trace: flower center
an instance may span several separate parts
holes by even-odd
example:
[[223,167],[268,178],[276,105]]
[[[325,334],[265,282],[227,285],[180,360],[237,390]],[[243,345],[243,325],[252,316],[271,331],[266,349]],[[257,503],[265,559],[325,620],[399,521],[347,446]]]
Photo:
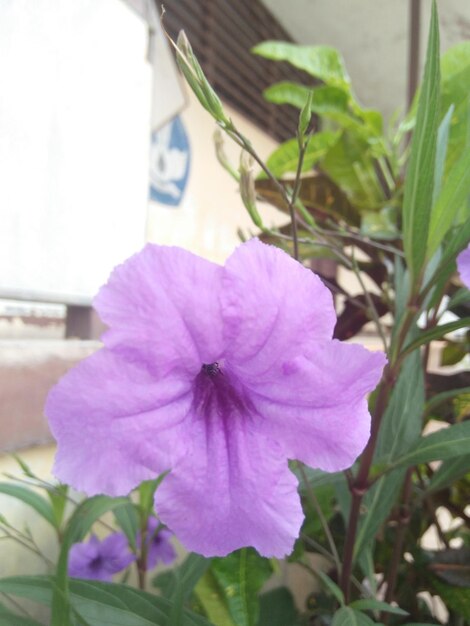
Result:
[[245,415],[251,411],[251,403],[245,392],[234,376],[230,372],[223,368],[219,362],[215,362],[210,364],[203,364],[199,373],[194,382],[194,407],[201,416],[205,419],[224,419],[238,415]]
[[214,377],[220,373],[221,373],[221,370],[218,362],[213,362],[215,363],[207,364],[203,364],[201,370],[203,373],[209,377]]
[[89,566],[91,570],[95,571],[101,569],[102,565],[102,556],[100,555],[92,559]]

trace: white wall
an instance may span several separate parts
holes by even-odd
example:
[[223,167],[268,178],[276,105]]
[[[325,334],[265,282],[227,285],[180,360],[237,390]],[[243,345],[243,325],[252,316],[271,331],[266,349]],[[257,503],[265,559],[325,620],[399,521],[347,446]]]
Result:
[[[405,109],[407,100],[408,56],[409,0],[262,0],[290,33],[295,40],[306,45],[332,45],[342,52],[358,98],[366,106],[379,109],[388,119],[397,110]],[[441,52],[458,42],[470,39],[470,0],[438,0],[441,34]],[[431,4],[431,0],[421,0],[421,66],[424,59]]]

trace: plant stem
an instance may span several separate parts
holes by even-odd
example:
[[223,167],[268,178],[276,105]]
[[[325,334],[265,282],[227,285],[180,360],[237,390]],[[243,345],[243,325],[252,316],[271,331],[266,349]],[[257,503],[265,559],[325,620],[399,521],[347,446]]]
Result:
[[339,577],[341,572],[341,564],[337,548],[326,519],[313,489],[309,482],[302,463],[297,463],[309,499],[311,503],[316,511],[327,539]]
[[[397,530],[394,542],[390,566],[387,578],[387,586],[385,600],[389,604],[394,598],[394,593],[398,570],[401,559],[406,530],[410,520],[410,515],[409,502],[411,497],[413,484],[412,482],[413,468],[408,468],[404,482],[402,503],[401,503]],[[388,614],[381,615],[381,618],[387,624]]]

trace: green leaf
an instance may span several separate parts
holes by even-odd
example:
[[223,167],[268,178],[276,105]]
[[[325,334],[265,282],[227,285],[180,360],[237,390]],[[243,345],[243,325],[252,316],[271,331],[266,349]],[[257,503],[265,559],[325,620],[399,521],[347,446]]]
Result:
[[428,402],[426,406],[426,413],[429,415],[436,407],[445,402],[452,399],[456,398],[461,395],[470,394],[470,387],[461,387],[447,391],[437,394],[431,398]]
[[[73,610],[91,626],[144,626],[168,626],[172,605],[168,600],[124,585],[74,579],[70,579],[70,604]],[[54,578],[43,576],[25,576],[0,579],[0,592],[26,598],[47,606],[51,605],[54,582]],[[189,611],[184,610],[183,626],[211,626],[207,620]]]
[[81,541],[94,523],[98,519],[105,513],[127,505],[129,501],[127,498],[112,498],[105,496],[95,496],[82,502],[75,510],[68,523],[64,533],[57,566],[57,570],[52,605],[51,626],[69,626],[70,622],[68,599],[68,578],[67,574],[68,558],[68,553],[73,543]]
[[330,592],[337,600],[343,606],[345,602],[343,593],[339,586],[327,575],[322,571],[318,569],[315,569],[315,574]]
[[199,581],[194,591],[195,595],[202,606],[206,615],[215,625],[232,626],[236,626],[233,621],[230,615],[225,597],[213,573],[209,569]]
[[232,619],[237,626],[256,626],[259,614],[259,599],[258,595],[261,588],[272,574],[272,567],[269,560],[259,556],[255,549],[245,548],[230,554],[226,557],[212,559],[211,571],[223,592]]
[[177,597],[182,604],[190,596],[199,580],[204,575],[210,564],[211,560],[197,554],[191,553],[180,566],[165,571],[155,576],[152,582],[154,586],[160,589],[163,596],[174,602]]
[[470,421],[466,421],[443,429],[421,438],[418,441],[407,453],[397,458],[393,463],[393,467],[406,467],[437,460],[443,460],[467,454],[470,449]]
[[428,492],[438,491],[452,485],[457,480],[470,472],[470,454],[463,455],[443,461],[443,462],[438,469],[433,475],[427,487]]
[[444,170],[451,120],[454,109],[454,105],[451,105],[439,126],[437,135],[436,156],[434,178],[433,201],[433,205],[434,205],[441,190],[441,187]]
[[16,498],[34,509],[37,513],[47,521],[55,528],[57,527],[54,512],[50,504],[47,500],[30,489],[23,486],[4,482],[6,483],[0,483],[0,493]]
[[128,503],[119,507],[114,510],[114,515],[119,526],[124,532],[133,551],[136,551],[136,537],[139,530],[139,517],[136,505],[129,500]]
[[311,89],[303,85],[287,81],[283,81],[270,86],[263,91],[264,98],[269,102],[276,104],[288,104],[300,109],[304,106],[306,102]]
[[356,541],[354,549],[354,560],[358,559],[369,545],[374,540],[377,533],[389,515],[395,503],[404,480],[405,470],[400,469],[388,473],[378,479],[368,491],[363,500],[362,509]]
[[467,203],[470,192],[470,150],[467,150],[460,159],[454,166],[449,174],[433,208],[430,221],[427,251],[428,258],[432,257],[438,248],[447,233],[453,224],[462,206]]
[[382,463],[388,463],[392,461],[405,451],[420,437],[421,431],[425,397],[422,361],[420,353],[416,351],[405,359],[382,420],[376,449],[375,462]]
[[332,626],[369,626],[374,623],[369,617],[364,614],[349,607],[342,607],[335,613],[332,622]]
[[298,615],[292,594],[286,587],[280,587],[260,595],[260,616],[257,626],[295,626],[298,619]]
[[452,585],[460,587],[470,588],[470,548],[463,546],[459,548],[450,548],[434,551],[427,551],[426,554],[430,559],[429,569],[440,579]]
[[334,85],[349,91],[350,80],[347,74],[342,57],[337,49],[327,46],[303,46],[287,42],[277,41],[266,41],[259,44],[252,49],[252,52],[267,59],[278,61],[286,61],[295,67],[304,71],[316,78],[320,79],[328,85]]
[[159,485],[161,484],[168,472],[165,472],[155,479],[142,482],[138,487],[139,499],[139,504],[145,519],[149,517],[154,508],[154,495]]
[[403,354],[409,354],[421,346],[427,344],[436,339],[440,339],[449,333],[462,328],[470,328],[470,317],[466,317],[446,324],[439,325],[423,332],[413,341],[408,344],[403,350]]
[[68,486],[64,484],[59,484],[47,489],[47,495],[51,503],[54,515],[56,528],[59,530],[64,520],[64,516],[67,503],[68,493]]
[[350,604],[350,607],[360,611],[364,611],[367,610],[385,612],[398,615],[408,615],[408,612],[400,608],[378,600],[372,599],[361,599],[355,601]]
[[412,284],[421,273],[426,253],[430,214],[432,202],[435,160],[436,151],[439,107],[439,85],[440,81],[439,64],[439,36],[437,12],[435,0],[433,0],[425,70],[419,99],[416,125],[413,135],[410,157],[404,189],[403,212],[403,237],[405,254],[412,277]]
[[[297,139],[293,139],[285,142],[278,147],[270,156],[267,161],[267,165],[275,177],[281,177],[284,173],[296,172],[299,158],[299,148]],[[338,133],[326,131],[315,134],[311,137],[306,150],[303,163],[302,172],[310,170],[319,159],[323,157],[339,138]],[[266,178],[264,172],[260,174],[259,178]]]

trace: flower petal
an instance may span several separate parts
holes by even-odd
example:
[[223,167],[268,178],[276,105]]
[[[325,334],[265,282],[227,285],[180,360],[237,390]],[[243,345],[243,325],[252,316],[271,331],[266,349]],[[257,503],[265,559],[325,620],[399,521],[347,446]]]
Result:
[[208,556],[222,556],[245,546],[253,546],[264,556],[281,557],[291,552],[303,519],[296,478],[288,469],[286,458],[282,454],[282,449],[266,437],[255,431],[249,418],[231,413],[230,420],[203,420],[195,416],[190,426],[189,434],[194,447],[174,468],[156,492],[156,508],[160,517],[171,529],[187,549]]
[[238,247],[226,263],[222,284],[222,308],[225,324],[224,331],[227,342],[231,347],[229,356],[231,367],[249,369],[251,375],[255,376],[273,366],[279,358],[302,353],[302,349],[312,345],[315,341],[331,339],[336,320],[331,293],[323,284],[318,276],[295,261],[282,251],[254,239]]
[[119,572],[129,566],[135,559],[135,555],[131,552],[127,538],[124,534],[119,532],[117,533],[112,533],[102,541],[100,550],[103,561],[103,567],[112,574]]
[[124,495],[141,482],[171,468],[174,461],[183,451],[184,439],[179,431],[179,425],[188,413],[191,403],[190,382],[169,376],[156,379],[145,363],[128,361],[121,354],[102,349],[70,370],[50,392],[45,409],[54,436],[58,443],[54,472],[59,479],[90,495],[101,493],[112,495]]
[[128,352],[134,350],[151,355],[160,372],[169,372],[175,367],[195,374],[203,363],[217,362],[222,350],[222,324],[219,301],[219,288],[222,271],[221,267],[182,249],[148,244],[145,248],[114,270],[108,282],[99,292],[94,301],[94,305],[101,318],[110,327],[103,337],[106,347],[117,347]]
[[469,290],[470,288],[470,245],[458,255],[457,260],[457,267],[462,281]]
[[283,445],[289,458],[297,459],[325,471],[338,471],[350,466],[365,447],[370,433],[370,417],[367,406],[366,394],[374,389],[379,382],[386,360],[383,352],[370,352],[357,344],[345,344],[335,340],[317,344],[315,352],[306,356],[283,361],[269,374],[249,382],[250,397],[260,415],[266,418],[262,424],[267,433]]

